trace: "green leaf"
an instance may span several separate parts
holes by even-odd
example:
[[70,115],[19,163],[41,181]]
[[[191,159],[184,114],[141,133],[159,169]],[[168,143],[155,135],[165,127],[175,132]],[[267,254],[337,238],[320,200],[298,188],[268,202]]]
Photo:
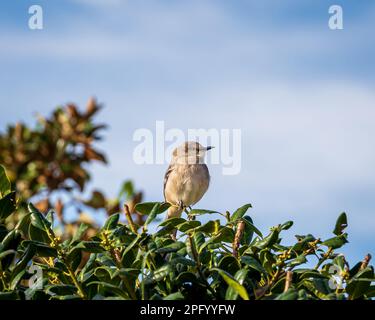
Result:
[[375,285],[371,285],[373,286],[370,286],[366,293],[366,297],[369,298],[374,298],[375,296]]
[[164,300],[184,300],[185,298],[181,292],[177,292],[170,294],[167,296],[162,299]]
[[35,250],[35,254],[36,254],[40,257],[57,257],[57,251],[56,249],[49,246],[42,242],[26,240],[22,242],[23,245],[28,246],[32,246]]
[[197,230],[197,229],[201,228],[199,226],[195,231],[193,237],[194,242],[196,246],[197,251],[199,254],[202,250],[201,249],[204,244],[205,244],[206,240],[205,235],[201,232]]
[[113,293],[125,299],[130,299],[129,295],[124,291],[117,286],[109,283],[97,281],[93,281],[88,284],[88,286],[95,285],[97,285],[104,290],[104,291],[112,294]]
[[[3,240],[8,233],[8,231],[6,227],[7,226],[1,225],[0,226],[0,243]],[[0,250],[1,252],[1,248]]]
[[104,251],[104,249],[101,245],[101,242],[97,241],[80,241],[71,251],[78,249],[80,249],[87,252],[94,253],[100,253]]
[[181,285],[184,283],[193,283],[193,284],[197,282],[198,280],[196,275],[192,272],[183,272],[179,274],[178,274],[174,280],[177,284]]
[[245,300],[249,300],[249,297],[247,292],[244,286],[239,283],[234,277],[225,271],[218,268],[212,268],[211,271],[217,271],[224,280],[228,285],[228,286],[232,287],[234,291],[239,294],[241,298]]
[[[247,276],[248,272],[248,270],[244,269],[239,269],[234,276],[234,278],[239,284],[243,285]],[[238,296],[238,293],[233,287],[229,286],[226,292],[225,300],[236,300]]]
[[8,216],[14,212],[16,208],[16,201],[15,196],[16,198],[16,194],[15,192],[11,192],[7,194],[4,197],[0,199],[0,221],[1,221],[5,220]]
[[[138,203],[135,207],[135,209],[139,214],[146,215],[150,214],[156,203],[159,203],[157,202],[147,202],[143,203]],[[165,203],[160,203],[160,206],[157,212],[157,214],[160,214],[166,211],[171,205],[169,203],[163,202]]]
[[298,291],[293,288],[287,289],[289,290],[278,295],[275,299],[276,300],[296,300],[298,296]]
[[233,214],[230,219],[230,221],[235,221],[240,218],[244,216],[249,208],[252,208],[252,206],[251,204],[247,204],[237,209]]
[[348,243],[347,238],[347,233],[345,233],[338,236],[325,240],[322,244],[330,248],[335,249],[342,247],[344,244]]
[[159,226],[163,226],[168,227],[166,226],[171,226],[171,228],[173,228],[182,223],[187,221],[186,219],[179,217],[173,217],[168,219],[163,221],[163,222],[159,224]]
[[52,284],[54,285],[49,285],[45,287],[45,290],[47,294],[54,296],[54,295],[63,296],[72,295],[76,293],[77,289],[74,285],[64,284]]
[[129,265],[127,261],[127,259],[129,256],[130,251],[138,245],[140,240],[142,236],[139,236],[139,235],[126,247],[122,256],[122,260],[121,261],[122,265],[126,266]]
[[325,278],[327,277],[319,272],[319,271],[311,269],[301,268],[299,269],[294,269],[293,272],[299,276],[297,277],[301,280],[303,279],[318,278]]
[[295,259],[291,260],[288,264],[290,266],[296,266],[307,262],[306,256],[302,254],[300,255],[298,255]]
[[30,213],[31,221],[32,225],[41,230],[46,231],[50,231],[51,224],[50,223],[44,216],[44,215],[39,212],[33,205],[34,204],[29,203],[28,208]]
[[269,248],[278,241],[279,237],[280,230],[277,228],[273,228],[271,232],[268,236],[261,240],[257,241],[254,245],[256,248],[260,249]]
[[185,243],[177,241],[158,249],[154,252],[159,253],[168,253],[175,252],[179,250],[184,247],[185,247]]
[[294,251],[297,253],[301,253],[306,249],[309,247],[309,242],[312,242],[316,240],[314,236],[310,234],[306,235],[296,235],[296,237],[298,241],[292,248],[292,251]]
[[[5,237],[2,241],[0,245],[0,252],[3,252],[7,250],[17,250],[18,246],[21,241],[21,233],[17,230],[11,230]],[[15,255],[13,254],[8,254],[7,256],[3,257],[2,261],[2,265],[3,269],[4,270],[10,266],[13,260]]]
[[5,168],[1,165],[0,166],[0,198],[4,197],[7,194],[11,191],[11,184],[9,179],[6,174]]
[[345,212],[343,212],[338,218],[336,222],[335,229],[334,227],[333,233],[338,236],[342,234],[344,229],[348,226],[347,220],[347,216]]
[[118,198],[120,198],[120,199],[125,195],[126,198],[132,197],[134,194],[134,187],[132,181],[128,180],[124,182],[121,188],[119,193]]
[[146,221],[144,225],[145,227],[155,219],[159,211],[160,207],[160,203],[156,203],[152,209],[149,215],[148,216]]
[[371,279],[374,278],[374,271],[373,267],[367,267],[367,268],[361,271],[351,279],[348,283],[346,287],[346,292],[349,294],[349,298],[352,300],[360,298],[364,296],[370,288],[371,284]]
[[231,255],[226,255],[222,258],[221,258],[218,264],[218,267],[223,270],[224,270],[233,276],[241,267],[237,259]]
[[264,248],[266,249],[261,250],[259,254],[259,258],[262,264],[267,271],[268,273],[272,274],[273,272],[273,265],[274,265],[276,261],[274,255],[270,252],[269,248]]
[[215,233],[219,230],[220,222],[219,220],[211,221],[213,220],[209,221],[205,224],[196,228],[194,231],[197,232],[202,232],[208,234]]
[[233,243],[234,237],[235,235],[233,229],[228,227],[222,227],[217,234],[209,239],[200,249],[201,250],[206,247],[212,244],[220,244],[223,242],[229,243]]
[[255,227],[252,222],[250,217],[249,216],[245,216],[243,220],[245,222],[246,226],[245,228],[247,228],[253,232],[255,233],[262,238],[263,238],[263,236],[260,230]]
[[73,294],[75,295],[62,295],[64,296],[56,295],[51,297],[51,299],[56,300],[80,300],[82,299],[79,295]]
[[20,298],[17,291],[15,290],[11,291],[5,292],[0,292],[0,300],[16,300],[20,299]]
[[154,271],[152,277],[150,278],[146,278],[145,281],[146,283],[150,283],[157,282],[164,280],[166,276],[170,273],[171,269],[171,265],[167,264]]
[[200,209],[194,209],[189,211],[189,215],[193,216],[197,215],[212,214],[218,213],[220,212],[210,210]]
[[50,244],[51,241],[46,231],[44,230],[42,230],[36,227],[32,224],[30,222],[28,229],[28,233],[29,239],[47,244]]
[[90,226],[84,223],[81,223],[79,226],[78,230],[75,232],[74,236],[70,242],[71,244],[77,241],[81,240],[82,237],[86,231],[89,227]]
[[11,254],[13,254],[13,256],[16,252],[15,250],[9,249],[11,250],[6,250],[2,252],[0,252],[0,261],[7,256]]
[[329,280],[325,278],[313,278],[312,277],[311,282],[316,291],[314,292],[318,297],[322,299],[326,297],[323,296],[330,294],[332,289],[330,287]]
[[54,221],[54,212],[53,210],[49,210],[47,214],[46,213],[46,218],[50,224],[53,229]]
[[21,232],[26,236],[28,233],[30,223],[31,225],[30,213],[26,213],[28,214],[23,215],[20,219],[15,227],[15,230],[19,230]]
[[[14,289],[18,283],[21,279],[21,278],[24,272],[25,274],[27,264],[30,262],[33,257],[35,253],[35,247],[31,245],[29,245],[20,259],[14,267],[12,271],[11,279],[12,285],[11,285]],[[19,274],[22,273],[21,277],[20,278]]]
[[122,277],[130,278],[134,280],[135,279],[138,277],[141,271],[139,268],[121,268],[120,270],[116,270],[112,275],[112,279],[113,279],[119,275]]
[[281,231],[282,230],[286,230],[290,229],[293,225],[293,221],[288,221],[286,222],[280,226]]
[[360,271],[362,264],[362,262],[360,262],[356,263],[349,271],[349,275],[351,279],[353,277]]
[[103,230],[111,230],[115,229],[118,224],[119,218],[119,213],[118,213],[110,215],[110,216],[106,221],[102,229]]
[[197,264],[193,260],[182,257],[178,257],[173,259],[169,262],[171,265],[181,264],[187,266],[194,266]]
[[177,225],[177,229],[182,232],[186,232],[190,230],[200,226],[201,224],[201,222],[196,220],[190,220],[192,221],[187,221],[179,225]]
[[254,258],[250,256],[242,256],[241,258],[241,262],[253,269],[257,271],[262,274],[267,275],[267,273],[265,269],[260,263],[259,261]]
[[82,260],[82,251],[81,249],[73,248],[68,254],[66,258],[67,262],[68,262],[73,270],[74,271],[77,269],[80,264]]

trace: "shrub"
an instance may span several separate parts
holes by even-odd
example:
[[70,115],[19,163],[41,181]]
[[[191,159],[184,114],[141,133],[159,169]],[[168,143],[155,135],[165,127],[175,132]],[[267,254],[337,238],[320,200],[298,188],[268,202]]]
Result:
[[[91,177],[86,167],[94,161],[106,163],[106,156],[97,150],[94,143],[100,140],[105,125],[96,123],[94,117],[101,107],[91,98],[85,111],[81,111],[73,104],[58,108],[48,117],[40,117],[35,129],[19,123],[8,127],[5,133],[0,134],[0,161],[6,168],[0,166],[0,299],[203,299],[207,300],[264,299],[371,299],[375,296],[374,269],[369,264],[371,256],[367,255],[364,260],[350,267],[348,261],[336,251],[347,243],[347,218],[345,213],[340,215],[333,231],[333,237],[324,241],[309,234],[296,236],[297,242],[291,245],[282,244],[280,235],[292,227],[291,221],[275,226],[264,236],[254,225],[248,211],[252,206],[248,203],[232,213],[193,209],[180,218],[173,218],[162,222],[152,235],[148,230],[170,206],[164,203],[142,203],[142,192],[136,190],[130,181],[124,182],[115,198],[109,200],[101,190],[94,189],[86,200],[81,198]],[[102,227],[82,211],[89,208],[94,212],[101,209],[107,213],[108,219]],[[68,223],[65,218],[66,208],[76,212],[77,219]],[[170,236],[175,228],[179,231],[177,241]],[[119,222],[123,206],[126,224]],[[202,216],[213,218],[204,223],[199,221]],[[310,268],[312,259],[317,261],[316,267]]]
[[[164,203],[137,203],[135,210],[147,217],[142,227],[133,221],[129,208],[125,205],[126,224],[119,223],[120,213],[111,214],[102,227],[87,238],[88,225],[81,223],[72,237],[63,239],[56,234],[53,210],[44,215],[30,203],[27,212],[13,228],[7,228],[5,222],[17,209],[15,192],[11,192],[11,186],[4,169],[0,166],[0,299],[151,299],[155,300],[200,299],[208,300],[263,299],[370,299],[375,296],[374,269],[369,263],[371,257],[367,255],[364,260],[350,267],[344,256],[335,251],[347,243],[347,234],[343,232],[347,225],[345,212],[339,216],[334,229],[332,238],[323,241],[310,234],[297,236],[296,244],[282,245],[280,235],[293,226],[291,221],[275,226],[265,236],[255,227],[251,218],[247,213],[251,205],[242,206],[232,214],[194,209],[187,212],[187,218],[173,218],[163,221],[153,235],[148,232],[148,226],[170,206]],[[309,257],[317,257],[317,265],[312,269],[303,266]],[[179,229],[178,240],[174,240],[169,236],[174,229]],[[204,215],[214,218],[203,224],[197,219]],[[220,215],[224,217],[225,223],[216,218]],[[83,254],[89,254],[89,259],[83,260]]]

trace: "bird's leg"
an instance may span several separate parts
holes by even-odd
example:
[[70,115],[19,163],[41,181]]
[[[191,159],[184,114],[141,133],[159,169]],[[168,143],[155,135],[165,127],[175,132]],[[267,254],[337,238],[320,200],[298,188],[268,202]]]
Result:
[[189,208],[189,211],[185,210],[185,211],[188,215],[190,220],[196,220],[196,216],[192,215],[190,215],[190,211],[192,211],[193,210],[191,206],[186,207]]
[[192,210],[191,206],[185,206],[184,209],[185,212],[188,216],[188,220],[195,220],[196,217],[195,216],[190,214],[191,209]]
[[177,229],[174,229],[171,234],[171,236],[172,240],[176,241],[176,239]]
[[[175,206],[176,208],[176,205],[179,210],[184,210],[185,207],[182,200],[179,200]],[[172,240],[176,241],[176,239],[177,229],[174,229],[171,234],[170,237],[171,235]]]
[[179,200],[177,206],[178,204],[178,208],[182,210],[185,208],[185,207],[182,200]]

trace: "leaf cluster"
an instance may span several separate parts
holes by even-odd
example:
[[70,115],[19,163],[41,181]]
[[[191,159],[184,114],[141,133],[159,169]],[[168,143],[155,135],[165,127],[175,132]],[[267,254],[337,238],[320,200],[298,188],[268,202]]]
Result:
[[[310,234],[296,236],[296,242],[290,245],[283,245],[281,235],[293,226],[291,220],[273,227],[265,235],[255,226],[249,214],[250,204],[245,205],[232,213],[196,209],[187,211],[187,217],[171,218],[160,223],[156,232],[150,233],[147,228],[170,206],[164,203],[138,203],[134,209],[146,216],[142,228],[127,214],[127,223],[120,223],[120,212],[110,215],[104,225],[89,237],[85,236],[88,226],[82,222],[71,237],[63,239],[56,233],[53,211],[43,214],[33,205],[29,203],[27,213],[13,229],[7,229],[3,221],[17,210],[14,195],[4,169],[0,166],[0,299],[57,299],[61,300],[82,299],[114,299],[189,300],[193,299],[216,300],[249,300],[270,299],[283,300],[300,299],[371,299],[375,296],[374,270],[370,263],[370,256],[350,267],[344,256],[336,251],[347,243],[347,235],[344,231],[347,225],[347,217],[344,213],[339,216],[334,229],[332,238],[322,240]],[[306,267],[306,261],[316,261],[316,267]],[[174,229],[178,230],[177,240],[170,238]],[[212,218],[204,223],[200,221],[203,215]]]

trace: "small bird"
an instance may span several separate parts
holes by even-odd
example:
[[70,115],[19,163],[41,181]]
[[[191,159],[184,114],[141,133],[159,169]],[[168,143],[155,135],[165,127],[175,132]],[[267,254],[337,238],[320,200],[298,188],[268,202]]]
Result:
[[164,179],[164,195],[165,201],[171,204],[168,210],[166,218],[176,217],[180,217],[184,209],[195,204],[203,197],[209,186],[210,178],[209,171],[206,164],[204,162],[204,158],[207,151],[214,147],[203,147],[200,143],[192,141],[187,141],[173,151],[171,162],[166,172]]

